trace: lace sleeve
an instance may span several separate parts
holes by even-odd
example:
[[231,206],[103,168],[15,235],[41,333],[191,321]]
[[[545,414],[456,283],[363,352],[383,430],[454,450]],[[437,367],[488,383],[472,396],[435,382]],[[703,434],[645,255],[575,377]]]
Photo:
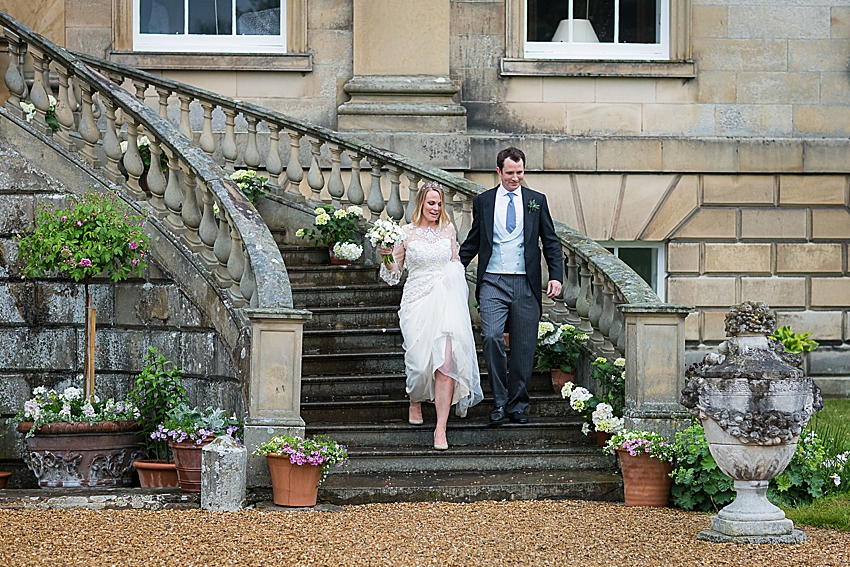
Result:
[[457,239],[456,230],[451,223],[447,226],[450,226],[449,237],[451,241],[451,246],[452,252],[451,261],[459,262],[459,248]]
[[406,240],[393,247],[393,254],[394,262],[388,265],[383,263],[381,265],[379,274],[381,279],[391,286],[397,285],[400,281],[404,264],[406,250],[405,245]]

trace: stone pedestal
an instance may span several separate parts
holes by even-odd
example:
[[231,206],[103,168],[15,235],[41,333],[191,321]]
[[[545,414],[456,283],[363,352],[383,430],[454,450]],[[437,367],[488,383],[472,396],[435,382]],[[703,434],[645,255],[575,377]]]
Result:
[[312,316],[309,311],[286,309],[245,309],[252,323],[252,361],[248,400],[248,415],[245,421],[245,445],[248,452],[247,475],[247,487],[271,486],[266,459],[252,454],[256,447],[276,435],[304,435],[304,422],[300,416],[301,362],[303,324]]
[[205,446],[202,450],[201,487],[201,509],[220,511],[234,511],[242,508],[246,495],[246,483],[247,449],[238,443],[230,436],[222,436]]

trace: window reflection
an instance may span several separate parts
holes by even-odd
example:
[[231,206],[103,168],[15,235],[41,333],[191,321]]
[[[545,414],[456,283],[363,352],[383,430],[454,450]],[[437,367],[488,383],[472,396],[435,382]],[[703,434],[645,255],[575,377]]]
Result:
[[[660,0],[574,0],[572,14],[572,42],[577,43],[632,43],[655,44],[660,42]],[[570,42],[570,27],[569,0],[527,0],[527,40],[533,42]]]
[[232,31],[232,9],[231,0],[189,0],[189,33],[205,35],[230,35]]
[[279,0],[236,0],[237,35],[279,35],[281,17]]
[[139,13],[140,32],[147,34],[182,34],[184,30],[184,0],[140,0]]
[[[281,32],[281,0],[234,0],[218,0],[143,0],[139,0],[139,31],[143,34],[183,34],[187,27],[189,35],[234,36],[234,18],[236,23],[235,35],[248,35],[279,36]],[[188,9],[188,27],[185,23]]]

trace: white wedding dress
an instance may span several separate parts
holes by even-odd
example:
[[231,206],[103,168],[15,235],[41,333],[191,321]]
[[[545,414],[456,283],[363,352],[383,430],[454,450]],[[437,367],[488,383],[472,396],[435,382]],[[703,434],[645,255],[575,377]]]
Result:
[[396,285],[400,281],[402,270],[406,268],[408,273],[398,314],[404,341],[407,392],[412,402],[434,401],[435,371],[439,370],[455,381],[452,404],[456,406],[456,414],[465,418],[467,408],[483,400],[476,350],[467,302],[468,290],[464,269],[458,258],[458,249],[454,226],[450,224],[443,228],[420,227],[409,224],[402,227],[407,237],[402,243],[394,247],[393,254],[395,261],[392,271],[382,264],[380,275],[389,285]]

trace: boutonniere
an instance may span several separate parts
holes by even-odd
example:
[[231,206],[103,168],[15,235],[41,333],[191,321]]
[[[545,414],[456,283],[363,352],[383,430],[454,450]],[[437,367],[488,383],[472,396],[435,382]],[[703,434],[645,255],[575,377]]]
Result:
[[539,210],[540,207],[536,200],[532,199],[527,203],[527,207],[529,212],[533,212]]

